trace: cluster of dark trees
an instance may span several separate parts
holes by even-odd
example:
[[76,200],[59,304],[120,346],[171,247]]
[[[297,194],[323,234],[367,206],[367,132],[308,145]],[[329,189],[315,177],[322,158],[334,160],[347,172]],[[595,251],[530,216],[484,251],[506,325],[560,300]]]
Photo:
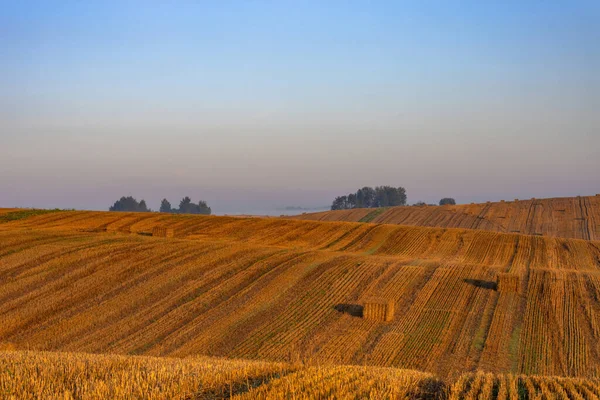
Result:
[[198,204],[192,203],[191,199],[187,196],[180,201],[179,209],[173,209],[170,203],[167,199],[163,199],[159,210],[160,212],[169,213],[192,214],[198,214],[211,215],[211,209],[204,200],[200,200]]
[[[211,209],[206,202],[201,200],[197,204],[193,203],[190,198],[186,196],[180,202],[178,209],[172,208],[170,203],[165,199],[162,200],[160,208],[160,212],[170,213],[191,214],[200,214],[211,215]],[[141,212],[152,212],[152,210],[147,207],[145,200],[138,201],[129,195],[128,197],[123,197],[114,203],[114,205],[109,208],[109,211]]]
[[407,199],[406,190],[402,187],[397,188],[389,186],[379,186],[374,188],[370,187],[364,187],[356,192],[343,196],[336,197],[332,204],[331,209],[336,210],[358,208],[370,208],[394,206],[401,206],[406,205]]
[[[448,205],[456,205],[456,203],[455,199],[451,198],[444,198],[439,201],[439,205],[441,206]],[[432,206],[436,206],[436,204],[428,204],[422,201],[419,201],[415,203],[414,202],[413,206],[425,206],[427,205]]]
[[[374,188],[370,187],[364,187],[356,192],[343,196],[339,196],[335,198],[331,206],[331,210],[337,210],[357,208],[371,208],[397,206],[402,206],[407,205],[407,199],[406,190],[402,187],[395,188],[390,186],[379,186]],[[456,205],[455,199],[447,197],[439,201],[439,206],[450,205]],[[412,205],[423,206],[427,205],[425,202],[419,201]],[[429,205],[435,206],[434,203]]]
[[139,212],[151,212],[152,210],[147,207],[146,203],[143,199],[139,202],[131,196],[127,197],[122,197],[117,201],[109,209],[109,211],[116,211]]
[[440,200],[439,203],[440,206],[449,205],[456,205],[456,203],[455,199],[451,198],[444,198]]

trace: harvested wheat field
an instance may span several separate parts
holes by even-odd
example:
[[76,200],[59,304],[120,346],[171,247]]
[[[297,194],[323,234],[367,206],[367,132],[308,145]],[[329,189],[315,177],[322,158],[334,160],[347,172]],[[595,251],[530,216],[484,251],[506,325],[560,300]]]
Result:
[[204,357],[181,359],[109,355],[94,355],[78,353],[61,353],[18,351],[0,352],[0,394],[2,398],[35,399],[57,398],[64,399],[120,399],[143,398],[147,399],[196,398],[204,399],[227,398],[236,393],[245,391],[295,371],[288,364],[254,361],[232,360]]
[[[421,370],[445,379],[479,370],[495,373],[556,375],[594,378],[600,376],[600,242],[469,230],[339,222],[298,221],[275,218],[243,218],[127,213],[57,211],[12,218],[0,225],[0,341],[19,349],[162,356],[215,356],[284,362],[349,364]],[[373,319],[363,318],[363,306],[374,297],[393,304],[393,318]],[[497,290],[496,281],[502,272],[518,278],[519,290]],[[177,238],[151,237],[155,226],[175,230]]]
[[305,214],[288,218],[323,221],[369,222],[377,223],[452,228],[477,229],[498,232],[592,240],[600,240],[600,195],[563,198],[517,200],[465,205],[445,206],[410,206],[375,209],[356,209],[329,211]]
[[22,352],[0,352],[0,391],[4,396],[22,399],[56,398],[67,399],[147,398],[152,399],[241,399],[325,398],[334,393],[340,398],[363,398],[368,397],[380,399],[425,398],[447,398],[448,388],[442,381],[427,373],[399,369],[340,366],[313,367],[280,363],[200,357],[177,359],[133,356],[93,355],[78,353]]
[[566,399],[597,399],[600,392],[600,381],[595,379],[492,374],[481,372],[462,375],[452,380],[442,380],[431,374],[417,371],[390,368],[332,365],[319,366],[205,357],[201,356],[181,359],[138,356],[98,355],[79,353],[62,353],[23,351],[0,351],[0,393],[3,398],[28,399],[54,398],[67,399],[129,399],[134,398],[157,399],[261,399],[265,400],[338,398],[349,399],[488,399],[492,400],[549,398]]

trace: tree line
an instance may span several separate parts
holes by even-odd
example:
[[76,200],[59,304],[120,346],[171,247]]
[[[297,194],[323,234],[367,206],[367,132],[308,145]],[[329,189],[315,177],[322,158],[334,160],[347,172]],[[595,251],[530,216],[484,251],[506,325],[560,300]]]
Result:
[[199,204],[192,203],[191,199],[187,196],[180,201],[179,208],[175,209],[171,207],[171,204],[166,198],[161,201],[160,212],[169,213],[192,214],[198,214],[211,215],[211,209],[205,201],[201,200],[197,203]]
[[[190,197],[186,196],[179,202],[179,208],[172,208],[171,203],[166,199],[162,199],[159,211],[164,213],[185,214],[197,214],[210,215],[212,211],[211,209],[205,201],[201,200],[197,203],[193,203]],[[128,212],[152,212],[152,210],[147,207],[145,200],[138,201],[131,196],[126,197],[124,196],[115,202],[109,209],[109,211]]]
[[363,187],[356,192],[343,196],[339,196],[335,198],[330,209],[335,210],[358,208],[371,208],[395,206],[399,206],[406,205],[407,197],[405,188],[401,187],[396,188],[389,186],[379,186],[374,188],[370,187]]
[[[336,197],[332,203],[331,210],[338,210],[358,208],[375,208],[382,207],[403,206],[407,205],[407,196],[405,188],[401,187],[382,186],[378,186],[374,188],[370,187],[364,187],[351,194]],[[439,206],[450,205],[455,205],[456,201],[452,198],[446,197],[439,201]],[[428,205],[420,200],[413,206],[423,206]]]
[[444,198],[440,200],[438,204],[428,204],[422,201],[419,201],[413,204],[413,206],[435,206],[439,204],[440,206],[451,205],[456,205],[456,203],[455,199],[451,198]]

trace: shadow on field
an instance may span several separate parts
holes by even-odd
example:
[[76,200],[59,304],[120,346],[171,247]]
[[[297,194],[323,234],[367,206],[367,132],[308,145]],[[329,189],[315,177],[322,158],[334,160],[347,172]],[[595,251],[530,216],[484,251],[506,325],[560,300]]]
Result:
[[496,289],[496,283],[497,282],[474,279],[464,279],[463,281],[474,286],[485,289],[494,290]]
[[345,313],[350,315],[354,317],[362,317],[363,315],[363,307],[362,305],[341,303],[342,304],[337,304],[334,308],[339,312]]
[[426,400],[444,400],[448,398],[449,388],[443,381],[437,378],[432,377],[421,380],[416,388],[412,391],[407,394],[407,398],[411,399]]
[[252,377],[248,377],[244,380],[230,382],[221,386],[202,388],[197,393],[183,398],[186,400],[219,400],[230,399],[237,395],[240,395],[248,392],[251,390],[267,384],[274,379],[278,379],[293,371],[283,371],[277,373],[269,374],[262,376]]

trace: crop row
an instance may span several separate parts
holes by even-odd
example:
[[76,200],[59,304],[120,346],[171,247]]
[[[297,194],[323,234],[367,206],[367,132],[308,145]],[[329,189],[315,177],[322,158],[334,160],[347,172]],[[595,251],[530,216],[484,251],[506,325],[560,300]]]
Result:
[[[472,229],[511,233],[592,240],[600,240],[600,196],[518,200],[477,204],[436,207],[429,206],[417,207],[391,207],[376,216],[371,222],[377,223],[419,226]],[[305,220],[358,222],[372,210],[366,209],[342,210],[305,214],[293,218]]]
[[[19,349],[106,352],[128,354],[189,356],[198,354],[284,361],[307,361],[416,368],[447,376],[480,368],[493,372],[536,373],[599,377],[600,276],[596,259],[599,251],[592,242],[483,232],[360,224],[208,217],[138,216],[127,234],[88,230],[104,223],[114,214],[67,212],[6,224],[0,230],[0,342],[9,342]],[[361,307],[372,297],[395,302],[392,321],[372,321],[361,318]],[[185,228],[190,235],[177,238],[155,238],[137,234],[157,224]],[[519,276],[519,292],[507,293],[495,290],[496,275],[502,271]],[[126,213],[111,222],[121,227],[134,216]]]
[[452,259],[463,264],[476,264],[503,267],[512,269],[525,268],[596,270],[600,267],[597,261],[600,257],[600,246],[594,242],[579,240],[519,235],[479,231],[350,223],[331,223],[265,218],[205,217],[151,214],[82,212],[61,212],[0,225],[1,230],[24,229],[48,229],[74,232],[113,232],[104,234],[116,236],[115,232],[129,232],[133,236],[150,233],[155,226],[172,228],[177,238],[200,241],[245,243],[249,245],[266,246],[299,250],[317,250],[401,257],[407,258]]

